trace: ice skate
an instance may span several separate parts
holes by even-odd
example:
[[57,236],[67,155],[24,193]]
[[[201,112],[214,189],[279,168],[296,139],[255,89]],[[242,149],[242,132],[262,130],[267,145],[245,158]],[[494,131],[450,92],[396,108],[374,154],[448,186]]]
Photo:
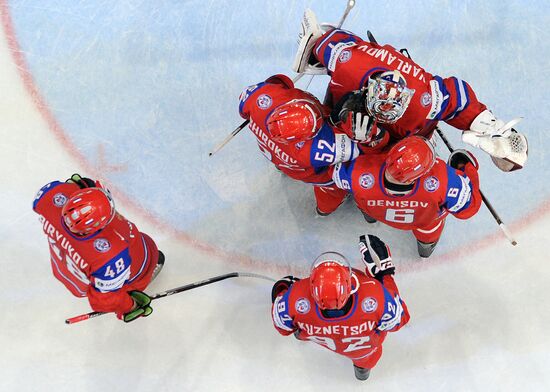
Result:
[[370,224],[378,222],[377,221],[377,220],[373,218],[369,215],[362,211],[362,213],[366,222]]
[[438,242],[438,241],[433,242],[429,243],[425,243],[418,240],[417,241],[417,246],[420,257],[424,258],[428,258],[433,252]]
[[163,253],[160,250],[158,251],[159,255],[158,260],[152,275],[151,281],[153,281],[158,275],[161,271],[164,265],[165,259],[165,257]]
[[366,368],[362,368],[355,365],[354,364],[354,368],[355,376],[358,380],[363,381],[367,380],[370,374],[370,369]]

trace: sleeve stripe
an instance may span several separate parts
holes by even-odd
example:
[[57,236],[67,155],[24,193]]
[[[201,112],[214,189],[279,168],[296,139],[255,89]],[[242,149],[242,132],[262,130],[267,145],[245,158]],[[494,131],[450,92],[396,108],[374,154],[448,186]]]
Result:
[[327,35],[319,44],[315,52],[318,58],[321,48],[325,45],[326,41],[330,39],[334,34],[341,31],[342,30],[335,29]]
[[466,83],[462,80],[454,79],[455,86],[457,93],[457,108],[444,120],[449,120],[453,118],[463,110],[467,106],[469,102]]

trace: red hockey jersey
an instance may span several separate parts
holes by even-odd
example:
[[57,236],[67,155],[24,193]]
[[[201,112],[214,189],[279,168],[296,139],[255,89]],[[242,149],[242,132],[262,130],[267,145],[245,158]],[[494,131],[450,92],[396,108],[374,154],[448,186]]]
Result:
[[478,101],[474,92],[468,83],[455,77],[444,78],[429,73],[409,58],[391,46],[368,42],[345,30],[334,29],[325,33],[316,43],[313,52],[320,63],[326,67],[331,78],[327,93],[331,95],[333,104],[337,102],[347,93],[366,87],[370,76],[374,73],[395,70],[400,71],[406,80],[407,86],[415,91],[408,107],[403,116],[393,124],[379,124],[380,128],[386,129],[395,140],[414,134],[430,137],[438,121],[443,121],[461,130],[467,130],[477,115],[486,109],[485,105]]
[[406,195],[400,196],[389,194],[384,185],[385,154],[375,154],[377,155],[361,156],[352,162],[335,166],[333,175],[336,185],[342,189],[346,189],[352,193],[359,208],[375,219],[393,227],[404,230],[409,230],[433,227],[437,221],[443,219],[450,213],[461,219],[466,219],[474,215],[479,210],[481,203],[481,196],[479,192],[479,181],[477,171],[472,164],[467,164],[465,172],[452,168],[439,158],[430,171],[415,182],[414,189]]
[[61,213],[63,206],[74,192],[80,189],[76,184],[54,181],[41,188],[33,202],[33,209],[38,214],[43,230],[47,237],[50,249],[50,257],[53,274],[76,297],[87,297],[93,311],[125,313],[133,308],[133,300],[126,292],[133,290],[144,290],[149,283],[158,259],[158,249],[153,240],[145,234],[140,232],[134,224],[117,213],[112,222],[101,231],[85,237],[77,237],[64,224]]
[[349,358],[359,367],[372,368],[378,361],[382,353],[382,344],[388,332],[393,332],[398,330],[407,323],[410,317],[406,306],[400,297],[397,287],[392,276],[388,275],[384,277],[383,284],[359,270],[353,268],[353,273],[359,286],[357,290],[351,297],[351,306],[347,311],[321,311],[310,294],[310,281],[307,277],[295,283],[286,291],[280,294],[276,299],[272,307],[272,316],[275,328],[283,335],[288,335],[299,330],[299,339],[312,341]]
[[240,97],[239,111],[242,117],[250,120],[249,127],[257,140],[258,146],[265,157],[269,160],[281,171],[293,179],[320,185],[329,185],[333,183],[327,167],[336,163],[351,160],[358,156],[360,152],[357,143],[342,133],[335,133],[332,127],[325,121],[321,129],[315,137],[304,142],[284,144],[272,140],[267,129],[266,120],[276,107],[295,99],[305,99],[317,101],[315,97],[304,91],[279,83],[270,82],[271,78],[266,81],[249,87],[243,91]]

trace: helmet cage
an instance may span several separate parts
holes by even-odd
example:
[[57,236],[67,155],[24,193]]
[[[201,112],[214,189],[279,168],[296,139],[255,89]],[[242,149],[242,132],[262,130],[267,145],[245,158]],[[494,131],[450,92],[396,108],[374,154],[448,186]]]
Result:
[[[78,191],[72,195],[63,207],[62,212],[63,221],[67,227],[72,233],[83,236],[92,234],[104,228],[114,219],[116,212],[114,202],[109,191],[101,187],[92,187]],[[89,197],[96,192],[100,192],[106,200],[98,200],[96,196]]]
[[366,109],[379,123],[395,123],[405,112],[415,91],[406,86],[406,81],[399,71],[388,71],[374,77],[370,77],[368,81],[368,93],[366,99]]

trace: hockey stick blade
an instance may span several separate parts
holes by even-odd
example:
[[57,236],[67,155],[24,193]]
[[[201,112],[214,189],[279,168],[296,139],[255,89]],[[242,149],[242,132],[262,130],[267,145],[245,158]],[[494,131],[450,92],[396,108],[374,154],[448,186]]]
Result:
[[[242,277],[248,277],[262,279],[275,282],[275,279],[262,275],[253,273],[241,272],[233,272],[217,276],[192,283],[178,287],[153,295],[150,300],[153,300],[161,298],[207,285],[221,281],[229,278]],[[65,324],[73,324],[109,313],[107,312],[92,312],[80,315],[65,320]]]

